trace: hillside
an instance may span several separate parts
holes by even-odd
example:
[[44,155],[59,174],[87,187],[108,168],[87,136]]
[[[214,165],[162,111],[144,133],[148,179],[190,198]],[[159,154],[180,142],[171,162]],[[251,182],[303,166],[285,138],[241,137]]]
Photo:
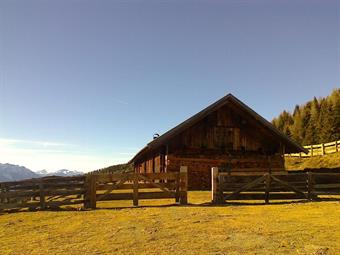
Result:
[[16,181],[25,179],[36,178],[40,177],[40,175],[23,166],[8,164],[9,163],[3,164],[0,163],[0,182],[12,181]]
[[[79,175],[85,174],[83,172],[71,170],[63,169],[53,172],[48,172],[45,170],[35,172],[23,166],[16,165],[12,164],[0,164],[0,182],[17,181],[27,179],[44,177],[49,176],[65,176],[63,177]],[[113,165],[108,167],[93,171],[92,173],[118,173],[129,172],[133,171],[133,166],[128,164],[119,164]]]
[[301,170],[306,169],[327,168],[340,168],[340,153],[333,153],[335,154],[331,154],[320,156],[316,156],[307,158],[291,157],[285,157],[285,166],[287,170]]
[[92,173],[117,173],[132,172],[133,170],[133,165],[131,164],[116,164],[118,165],[114,165],[104,168],[93,171]]
[[63,169],[53,172],[47,172],[46,170],[42,170],[37,172],[35,172],[23,166],[22,166],[11,164],[5,163],[7,164],[1,164],[0,162],[0,182],[15,181],[23,180],[25,179],[38,178],[48,176],[72,176],[84,174],[82,172]]

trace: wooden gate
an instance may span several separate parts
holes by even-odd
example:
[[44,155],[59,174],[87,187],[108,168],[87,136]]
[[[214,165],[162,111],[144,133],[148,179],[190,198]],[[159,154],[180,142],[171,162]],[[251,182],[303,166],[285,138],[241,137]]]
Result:
[[174,198],[176,202],[183,204],[187,204],[187,169],[182,167],[180,172],[154,173],[133,173],[111,174],[101,174],[89,175],[86,182],[87,184],[85,200],[85,208],[96,208],[97,201],[124,200],[132,200],[134,206],[138,206],[138,201],[146,199],[165,199]]
[[273,174],[269,173],[261,174],[255,174],[219,173],[218,168],[214,167],[212,170],[212,203],[223,203],[229,200],[264,200],[266,204],[271,200],[287,200],[302,199],[313,200],[320,199],[320,195],[340,195],[340,173],[315,173],[311,172],[303,173],[293,173]]

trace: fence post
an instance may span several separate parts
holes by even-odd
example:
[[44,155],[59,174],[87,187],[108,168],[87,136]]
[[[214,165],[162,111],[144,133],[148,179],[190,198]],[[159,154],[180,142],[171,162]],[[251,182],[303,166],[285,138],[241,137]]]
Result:
[[225,181],[225,176],[219,174],[217,178],[218,185],[217,188],[217,194],[218,198],[217,199],[218,203],[222,204],[225,203],[223,191],[225,189],[223,189]]
[[[9,204],[10,202],[10,197],[6,196],[8,197],[5,197],[3,202]],[[9,190],[9,188],[4,185],[3,192],[3,193],[7,193]]]
[[180,188],[180,204],[184,205],[187,204],[187,199],[188,181],[188,167],[186,166],[180,166],[181,183]]
[[307,186],[308,190],[308,200],[312,201],[313,199],[313,177],[312,172],[307,172],[307,179],[308,177],[307,181],[308,187]]
[[96,182],[97,180],[96,175],[93,175],[91,179],[91,194],[90,203],[91,209],[96,209]]
[[325,155],[325,147],[323,142],[321,145],[321,155]]
[[40,203],[40,209],[42,210],[46,209],[45,197],[43,184],[42,181],[42,179],[40,183],[39,184]]
[[4,211],[3,210],[2,208],[2,204],[6,203],[5,202],[5,200],[3,196],[4,194],[4,189],[5,189],[3,184],[0,183],[0,212]]
[[84,184],[84,190],[85,188],[84,197],[84,208],[88,208],[90,207],[89,204],[90,187],[89,184],[90,182],[89,181],[90,175],[88,175],[85,177]]
[[138,177],[138,173],[134,173],[133,178],[133,204],[134,206],[138,206],[138,185],[139,181]]
[[96,176],[94,175],[88,175],[86,178],[86,189],[84,201],[84,207],[87,208],[96,209]]
[[4,185],[0,183],[0,203],[4,203],[5,201],[4,196],[3,198],[4,190],[4,186],[3,188]]
[[336,140],[335,143],[335,151],[338,152],[338,140]]
[[180,173],[177,173],[175,183],[175,201],[177,204],[180,200]]
[[211,197],[212,203],[217,204],[219,202],[218,185],[218,176],[219,171],[218,167],[212,167],[211,170],[211,181],[212,179],[211,186]]
[[313,156],[313,145],[310,145],[311,151],[310,150],[311,154],[310,154],[312,158]]
[[4,201],[3,194],[3,190],[2,185],[4,185],[0,183],[0,212],[4,211],[3,210],[1,207],[1,204],[3,204],[5,200]]
[[269,199],[271,184],[271,174],[269,173],[266,174],[265,183],[265,203],[267,204],[269,203]]

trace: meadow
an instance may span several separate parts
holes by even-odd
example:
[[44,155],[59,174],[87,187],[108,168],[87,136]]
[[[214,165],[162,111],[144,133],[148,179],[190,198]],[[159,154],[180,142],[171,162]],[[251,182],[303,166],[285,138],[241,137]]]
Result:
[[213,206],[209,204],[210,198],[210,192],[189,192],[189,206],[178,206],[173,204],[173,200],[155,200],[141,201],[141,207],[131,207],[131,201],[113,202],[99,202],[97,210],[82,211],[75,208],[67,208],[61,211],[47,211],[8,213],[0,215],[0,239],[1,255],[33,254],[31,255],[45,254],[220,254],[340,254],[340,217],[339,202],[304,202],[263,205],[264,204],[240,204],[234,203],[221,206]]
[[332,153],[334,154],[329,154],[327,155],[310,157],[306,158],[292,157],[285,157],[285,168],[288,170],[301,170],[309,168],[311,169],[320,168],[340,168],[340,153]]

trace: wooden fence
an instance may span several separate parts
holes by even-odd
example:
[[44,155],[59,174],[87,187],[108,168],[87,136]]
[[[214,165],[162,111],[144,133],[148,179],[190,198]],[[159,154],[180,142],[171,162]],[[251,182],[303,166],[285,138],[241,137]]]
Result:
[[173,198],[181,204],[187,204],[187,167],[181,167],[180,172],[156,173],[141,174],[135,173],[107,174],[93,174],[85,176],[69,177],[52,177],[12,182],[8,182],[0,183],[0,210],[28,208],[32,210],[54,208],[66,205],[72,205],[77,204],[82,205],[86,208],[91,208],[95,209],[97,206],[97,201],[124,200],[132,200],[135,207],[140,199],[154,199]]
[[[187,204],[187,188],[188,184],[187,177],[187,167],[182,166],[179,172],[155,173],[132,173],[110,174],[92,174],[87,177],[87,192],[85,198],[85,207],[95,209],[97,201],[124,200],[132,200],[134,206],[138,206],[138,201],[142,199],[166,199],[173,198],[181,204]],[[124,190],[125,192],[114,193],[113,190]]]
[[340,173],[313,173],[315,172],[299,173],[273,174],[269,173],[261,174],[239,174],[219,173],[217,166],[212,169],[212,203],[223,203],[229,200],[264,200],[267,204],[271,200],[288,200],[301,199],[314,200],[321,199],[325,196],[336,195],[340,195]]
[[302,152],[298,153],[285,154],[286,157],[310,157],[329,154],[340,152],[340,140],[338,141],[337,141],[326,143],[311,145],[305,146],[303,147],[309,150],[309,151],[307,154]]
[[80,204],[84,202],[83,197],[85,193],[85,184],[86,176],[77,176],[75,177],[49,177],[37,179],[33,179],[14,182],[8,182],[0,183],[0,209],[28,208],[33,209],[43,209],[57,207],[64,205]]

